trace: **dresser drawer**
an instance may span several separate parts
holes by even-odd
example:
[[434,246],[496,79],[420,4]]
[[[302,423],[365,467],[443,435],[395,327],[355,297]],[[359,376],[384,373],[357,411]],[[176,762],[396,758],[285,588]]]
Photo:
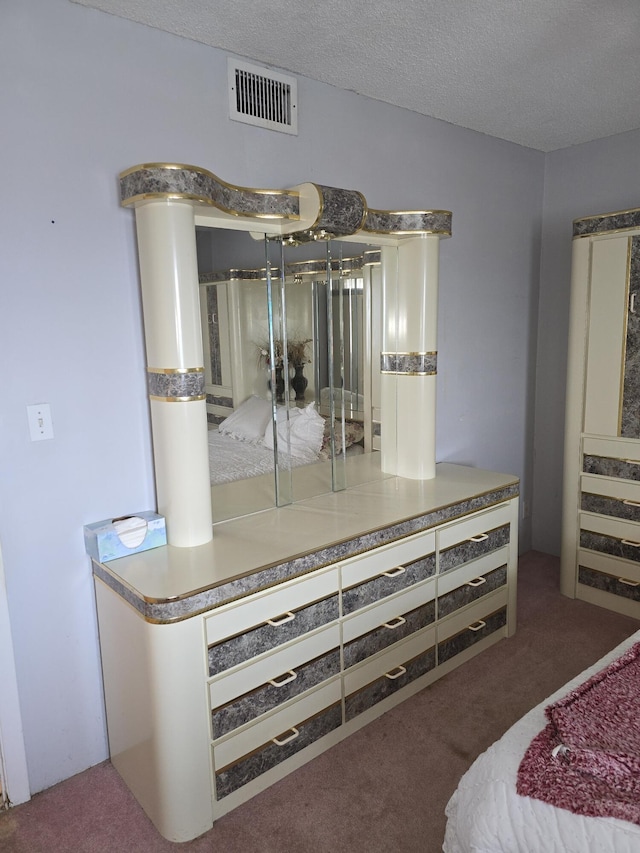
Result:
[[640,481],[640,442],[623,439],[601,438],[586,435],[583,439],[583,460],[582,469],[585,474],[634,481]]
[[410,586],[434,575],[436,568],[434,531],[414,536],[345,562],[341,565],[343,594],[343,613],[348,614],[390,595],[397,593]]
[[207,644],[211,645],[262,624],[268,619],[274,620],[278,617],[291,611],[298,610],[306,605],[329,597],[339,590],[338,568],[332,568],[326,571],[320,571],[298,580],[284,583],[274,589],[254,594],[229,605],[218,608],[205,618]]
[[439,666],[488,636],[505,627],[507,622],[507,609],[505,605],[470,623],[463,629],[458,631],[445,639],[438,642],[437,650]]
[[435,629],[431,628],[403,643],[399,644],[375,660],[351,670],[344,678],[345,688],[345,721],[349,720],[386,698],[424,674],[435,668]]
[[336,648],[327,653],[305,663],[293,670],[286,671],[250,692],[241,696],[227,704],[213,709],[212,714],[212,739],[219,738],[247,723],[273,710],[287,701],[315,687],[332,677],[340,674],[340,649]]
[[[209,675],[214,676],[302,636],[339,618],[338,573],[337,569],[265,595],[256,596],[234,608],[216,613],[206,620],[206,630],[209,646],[208,651]],[[315,598],[328,592],[333,593],[325,597]],[[219,637],[225,638],[217,642],[211,642]]]
[[438,572],[443,573],[505,546],[510,543],[510,523],[511,509],[509,505],[503,504],[487,512],[476,514],[443,528],[438,534]]
[[[476,570],[471,574],[475,575],[449,591],[445,591],[449,584],[438,594],[437,605],[438,619],[441,619],[495,591],[495,590],[506,586],[507,580],[507,565],[505,564],[489,571],[484,571],[481,575],[476,575],[477,569],[475,564],[470,567]],[[456,572],[453,577],[446,576],[447,581],[456,580]]]
[[340,679],[336,679],[250,727],[213,745],[213,756],[215,772],[216,798],[222,798],[298,752],[342,724],[341,692]]
[[581,510],[588,512],[615,517],[626,520],[640,522],[640,482],[634,482],[590,475],[582,475],[581,480]]
[[640,524],[611,517],[580,513],[580,548],[605,554],[634,562],[640,562]]
[[339,618],[339,598],[337,594],[297,610],[293,610],[269,620],[253,629],[209,647],[208,652],[209,675],[213,676],[245,662],[272,649],[289,642],[325,624]]
[[[578,570],[578,583],[591,588],[599,590],[636,602],[640,603],[640,576],[632,577],[627,577],[623,575],[610,574],[579,565]],[[624,571],[624,565],[620,568]]]
[[340,627],[337,623],[309,635],[270,654],[216,678],[209,684],[213,737],[217,738],[250,720],[271,710],[296,695],[305,691],[338,673],[340,669]]
[[433,598],[428,602],[390,618],[370,631],[345,644],[343,649],[344,665],[345,669],[355,665],[435,622],[435,603]]

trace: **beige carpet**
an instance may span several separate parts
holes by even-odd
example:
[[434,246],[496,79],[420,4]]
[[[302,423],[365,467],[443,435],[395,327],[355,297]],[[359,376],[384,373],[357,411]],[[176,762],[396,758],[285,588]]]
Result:
[[557,558],[533,552],[520,559],[519,578],[518,628],[515,636],[492,647],[238,809],[223,817],[206,835],[185,844],[169,843],[158,834],[107,761],[34,797],[31,802],[0,816],[0,852],[7,853],[162,853],[169,851],[237,853],[435,853],[441,849],[445,825],[444,808],[459,779],[470,763],[519,717],[638,628],[639,622],[559,595]]

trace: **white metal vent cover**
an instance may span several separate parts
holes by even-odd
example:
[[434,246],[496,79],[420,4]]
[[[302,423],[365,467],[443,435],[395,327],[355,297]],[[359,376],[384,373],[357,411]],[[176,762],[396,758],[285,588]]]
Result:
[[257,66],[236,60],[228,59],[228,73],[230,118],[237,121],[290,134],[297,135],[297,79]]

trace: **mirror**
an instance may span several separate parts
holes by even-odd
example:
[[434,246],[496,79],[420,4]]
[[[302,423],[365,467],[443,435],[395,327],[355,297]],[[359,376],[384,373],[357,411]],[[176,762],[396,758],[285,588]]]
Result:
[[337,241],[323,241],[292,245],[285,240],[231,230],[197,228],[197,239],[213,513],[215,522],[334,491],[382,477],[379,464],[380,430],[381,273],[379,251],[367,245]]

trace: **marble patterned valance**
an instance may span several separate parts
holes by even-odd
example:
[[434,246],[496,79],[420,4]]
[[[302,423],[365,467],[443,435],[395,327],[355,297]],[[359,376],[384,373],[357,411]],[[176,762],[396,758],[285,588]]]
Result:
[[[402,237],[424,235],[450,236],[452,215],[450,211],[438,210],[414,211],[386,211],[370,209],[363,194],[357,191],[309,183],[296,188],[283,190],[248,188],[232,185],[222,180],[208,170],[184,164],[150,163],[132,167],[120,174],[120,197],[122,206],[132,206],[158,199],[183,200],[211,207],[228,216],[244,219],[258,230],[268,221],[282,224],[282,233],[288,235],[293,242],[305,242],[350,236],[358,234],[365,236],[371,234]],[[295,221],[303,222],[301,193],[306,193],[306,206],[316,207],[313,221],[308,215],[301,229],[295,230]]]

